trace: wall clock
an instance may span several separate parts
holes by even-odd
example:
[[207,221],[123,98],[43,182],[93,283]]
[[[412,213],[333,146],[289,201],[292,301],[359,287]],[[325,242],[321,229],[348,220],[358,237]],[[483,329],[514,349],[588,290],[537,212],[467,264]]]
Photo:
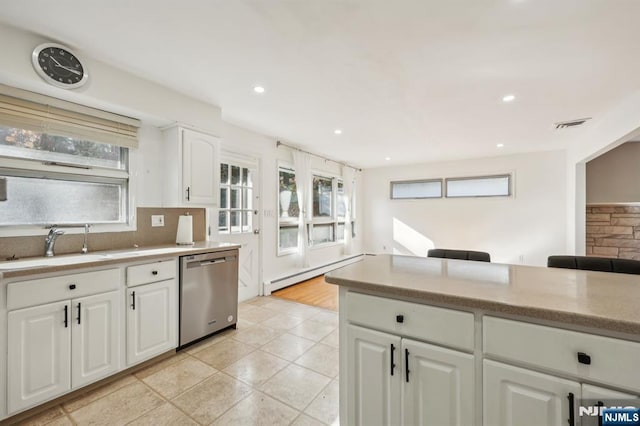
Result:
[[80,87],[86,83],[88,79],[88,73],[78,56],[65,46],[53,43],[46,43],[40,45],[35,48],[32,54],[32,61],[34,68],[39,76],[48,83],[61,88],[68,89],[72,89]]

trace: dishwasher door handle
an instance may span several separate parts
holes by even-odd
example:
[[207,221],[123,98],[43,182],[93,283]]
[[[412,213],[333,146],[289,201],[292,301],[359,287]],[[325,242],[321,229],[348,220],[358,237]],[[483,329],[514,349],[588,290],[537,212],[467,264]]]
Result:
[[205,266],[215,264],[225,263],[226,262],[226,258],[219,258],[221,259],[216,259],[208,261],[201,262],[200,261],[199,266]]

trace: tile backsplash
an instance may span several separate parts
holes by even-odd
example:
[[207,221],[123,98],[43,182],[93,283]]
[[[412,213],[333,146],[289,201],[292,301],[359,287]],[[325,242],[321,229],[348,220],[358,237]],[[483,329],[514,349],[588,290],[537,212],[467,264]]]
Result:
[[[188,213],[193,216],[193,241],[202,241],[206,239],[205,208],[137,208],[137,231],[127,232],[92,233],[90,229],[88,240],[89,252],[106,250],[131,248],[136,245],[140,247],[162,245],[175,243],[178,221],[178,217],[183,214]],[[42,256],[44,252],[44,233],[40,236],[10,237],[0,238],[0,261],[13,256],[20,258],[27,257]],[[55,245],[55,254],[61,254],[80,253],[83,243],[84,234],[65,234],[58,238]],[[164,215],[164,227],[151,227],[151,215]]]

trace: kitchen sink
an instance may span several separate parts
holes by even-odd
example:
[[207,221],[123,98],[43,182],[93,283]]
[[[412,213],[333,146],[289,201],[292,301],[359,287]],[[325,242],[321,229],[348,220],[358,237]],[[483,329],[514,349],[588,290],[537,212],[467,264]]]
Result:
[[130,257],[169,254],[179,255],[180,252],[185,251],[192,250],[193,246],[187,246],[183,247],[151,248],[150,249],[140,248],[102,253],[103,254],[63,255],[53,257],[31,258],[20,260],[0,262],[0,271],[2,270],[63,265],[75,264],[112,259],[121,259]]
[[109,258],[109,255],[95,254],[87,254],[85,255],[61,256],[57,257],[41,258],[20,260],[12,261],[0,262],[0,270],[26,268],[33,267],[66,265],[80,263],[84,263],[102,260]]

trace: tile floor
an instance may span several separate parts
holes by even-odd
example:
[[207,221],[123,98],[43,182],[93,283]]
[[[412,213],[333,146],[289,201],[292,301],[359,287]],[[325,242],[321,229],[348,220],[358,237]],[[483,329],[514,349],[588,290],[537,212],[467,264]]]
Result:
[[335,312],[270,297],[260,297],[240,304],[238,329],[224,332],[179,352],[174,356],[37,415],[22,423],[31,425],[257,425],[338,425],[338,320]]

